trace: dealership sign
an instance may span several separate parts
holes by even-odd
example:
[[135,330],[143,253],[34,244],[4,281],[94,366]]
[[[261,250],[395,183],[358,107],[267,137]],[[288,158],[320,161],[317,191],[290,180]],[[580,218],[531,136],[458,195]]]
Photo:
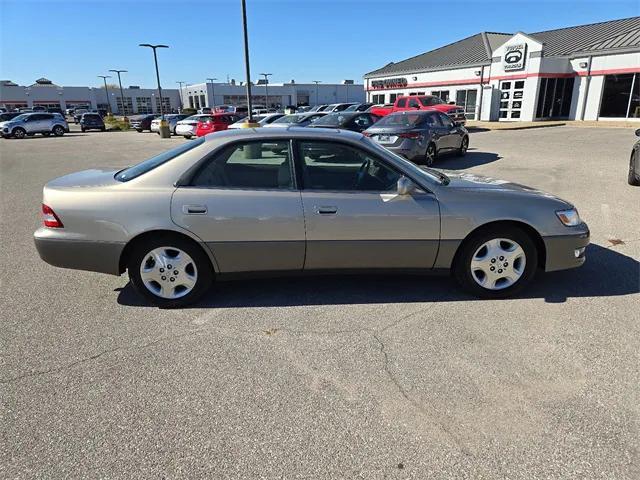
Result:
[[526,52],[527,46],[525,42],[520,44],[506,46],[503,61],[503,71],[516,71],[523,70],[525,66]]
[[402,77],[394,78],[382,80],[373,80],[371,83],[371,88],[376,89],[401,88],[406,87],[408,83],[406,78]]

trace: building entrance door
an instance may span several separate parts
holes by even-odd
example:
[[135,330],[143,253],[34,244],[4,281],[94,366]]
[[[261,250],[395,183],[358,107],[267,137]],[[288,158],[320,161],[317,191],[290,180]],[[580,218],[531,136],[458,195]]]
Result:
[[565,118],[569,117],[574,84],[574,77],[569,78],[542,78],[541,80],[536,111],[536,118],[540,119]]
[[507,120],[519,120],[521,116],[523,100],[525,80],[504,80],[500,82],[501,97],[500,101],[499,120],[503,121]]

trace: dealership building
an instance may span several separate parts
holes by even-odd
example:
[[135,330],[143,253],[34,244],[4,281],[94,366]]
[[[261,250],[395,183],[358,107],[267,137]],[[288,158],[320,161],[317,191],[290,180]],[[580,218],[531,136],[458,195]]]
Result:
[[[292,106],[356,102],[363,102],[365,97],[363,84],[355,84],[353,80],[344,80],[340,83],[297,83],[293,80],[287,83],[266,83],[263,79],[252,84],[252,104],[271,107],[280,106]],[[182,100],[185,107],[196,108],[215,105],[246,105],[246,85],[233,79],[226,83],[208,83],[190,84],[181,88]]]
[[391,103],[400,95],[416,95],[431,94],[464,107],[467,118],[495,121],[525,121],[559,119],[582,120],[640,120],[640,16],[599,23],[531,33],[526,32],[508,33],[483,32],[419,55],[397,62],[392,62],[364,75],[367,100],[377,103]]

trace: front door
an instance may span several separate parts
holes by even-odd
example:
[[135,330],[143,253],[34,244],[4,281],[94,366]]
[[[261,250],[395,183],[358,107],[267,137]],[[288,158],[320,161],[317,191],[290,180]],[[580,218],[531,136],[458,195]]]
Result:
[[301,195],[295,184],[291,159],[290,141],[286,140],[264,141],[238,142],[209,158],[195,174],[189,185],[177,188],[171,201],[171,214],[174,222],[195,234],[209,246],[221,272],[265,271],[274,270],[302,270],[305,248],[305,231]]
[[316,140],[304,140],[296,142],[296,153],[300,163],[303,182],[302,198],[305,215],[307,239],[305,270],[331,269],[398,268],[432,268],[437,253],[440,233],[439,208],[437,200],[431,193],[418,191],[411,195],[397,195],[397,181],[402,175],[382,159],[352,145]]

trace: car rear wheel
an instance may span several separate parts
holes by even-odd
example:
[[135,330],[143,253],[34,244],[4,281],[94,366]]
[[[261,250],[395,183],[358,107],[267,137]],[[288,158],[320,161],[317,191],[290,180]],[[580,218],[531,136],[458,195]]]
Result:
[[640,186],[640,174],[639,167],[637,164],[637,156],[635,150],[631,155],[629,168],[628,179],[628,184],[635,186]]
[[142,133],[144,131],[141,129],[136,129],[136,130],[138,133]]
[[504,298],[515,294],[527,285],[534,277],[538,262],[538,253],[534,242],[526,232],[516,227],[502,227],[495,229],[481,230],[463,242],[454,262],[453,271],[454,277],[463,288],[479,298]]
[[424,161],[425,165],[431,167],[435,162],[437,154],[437,152],[435,144],[431,143],[430,143],[427,148]]
[[62,126],[58,125],[53,128],[53,134],[56,136],[63,136],[65,132],[64,128]]
[[26,135],[26,131],[22,128],[18,128],[20,127],[13,129],[12,135],[16,138],[19,139],[23,139]]
[[468,136],[464,136],[462,139],[459,151],[459,156],[465,156],[467,152],[469,144],[469,140]]
[[129,277],[136,290],[156,305],[165,308],[172,308],[181,307],[194,303],[209,289],[213,281],[213,275],[209,259],[199,246],[190,241],[179,237],[167,236],[162,235],[155,239],[141,243],[135,248],[130,256],[128,266]]
[[81,127],[81,132],[85,132],[87,130],[83,127]]

